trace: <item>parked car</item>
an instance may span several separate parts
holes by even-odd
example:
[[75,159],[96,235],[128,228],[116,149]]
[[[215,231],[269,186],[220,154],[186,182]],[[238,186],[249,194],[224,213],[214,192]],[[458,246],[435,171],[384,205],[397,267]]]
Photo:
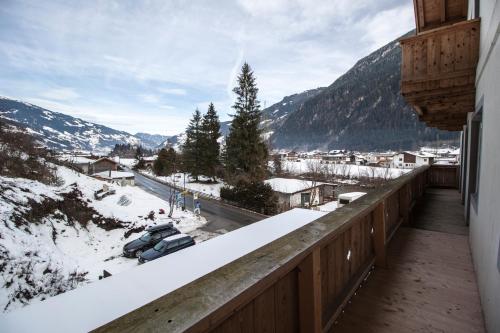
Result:
[[144,252],[138,257],[139,263],[144,263],[161,257],[180,250],[190,246],[195,245],[195,241],[191,236],[184,234],[176,234],[178,235],[171,236],[165,239],[158,243],[152,248]]
[[127,257],[138,257],[145,251],[150,249],[165,238],[178,234],[180,234],[180,231],[174,227],[172,223],[155,226],[150,228],[140,237],[124,245],[123,250],[123,255]]

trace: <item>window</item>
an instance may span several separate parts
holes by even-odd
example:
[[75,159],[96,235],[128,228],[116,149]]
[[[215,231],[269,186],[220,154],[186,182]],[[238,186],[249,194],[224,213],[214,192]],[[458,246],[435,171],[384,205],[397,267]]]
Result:
[[481,153],[482,139],[482,108],[475,113],[471,121],[470,140],[469,180],[469,191],[468,191],[471,195],[471,201],[477,212],[477,207],[479,199],[480,168]]
[[181,239],[180,241],[180,245],[184,245],[189,243],[190,241],[190,239],[186,237],[186,238]]
[[177,247],[179,242],[178,240],[172,240],[174,241],[170,241],[167,246],[168,249],[171,249]]

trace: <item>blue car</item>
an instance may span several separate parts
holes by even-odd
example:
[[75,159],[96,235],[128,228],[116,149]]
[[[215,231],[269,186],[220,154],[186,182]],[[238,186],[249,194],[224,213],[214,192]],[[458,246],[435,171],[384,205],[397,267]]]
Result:
[[142,253],[138,258],[139,263],[144,263],[161,257],[180,250],[185,248],[191,246],[195,245],[195,241],[191,236],[184,234],[176,234],[178,235],[171,236],[164,239],[158,243],[152,248]]

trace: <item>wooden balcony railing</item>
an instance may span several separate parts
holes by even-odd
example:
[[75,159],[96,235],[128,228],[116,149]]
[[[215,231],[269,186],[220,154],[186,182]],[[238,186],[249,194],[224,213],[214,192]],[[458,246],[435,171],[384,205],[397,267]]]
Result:
[[197,280],[119,318],[95,330],[97,332],[146,332],[150,331],[181,332],[316,332],[328,331],[344,306],[374,265],[384,266],[386,262],[386,246],[399,226],[410,222],[410,213],[417,199],[421,197],[428,182],[429,167],[425,166],[394,180],[359,199]]
[[467,112],[473,111],[475,103],[475,76],[479,53],[479,42],[480,20],[476,19],[462,22],[419,33],[418,35],[402,39],[400,43],[402,50],[401,85],[401,91],[406,100],[414,107],[421,119],[426,122],[429,126],[452,130],[461,130],[466,121]]
[[433,165],[428,172],[428,185],[432,187],[452,188],[459,189],[460,166],[456,165]]

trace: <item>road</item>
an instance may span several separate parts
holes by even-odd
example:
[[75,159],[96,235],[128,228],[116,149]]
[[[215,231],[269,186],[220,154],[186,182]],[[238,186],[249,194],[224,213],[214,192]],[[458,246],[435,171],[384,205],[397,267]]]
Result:
[[[214,233],[223,233],[237,229],[241,227],[263,219],[261,215],[257,214],[231,206],[218,203],[217,201],[200,198],[198,200],[201,205],[201,214],[209,222],[200,229]],[[148,192],[164,200],[168,201],[172,188],[169,186],[146,177],[134,171],[128,170],[134,173],[136,185],[142,188]],[[193,212],[193,197],[190,195],[186,195],[186,208]]]

